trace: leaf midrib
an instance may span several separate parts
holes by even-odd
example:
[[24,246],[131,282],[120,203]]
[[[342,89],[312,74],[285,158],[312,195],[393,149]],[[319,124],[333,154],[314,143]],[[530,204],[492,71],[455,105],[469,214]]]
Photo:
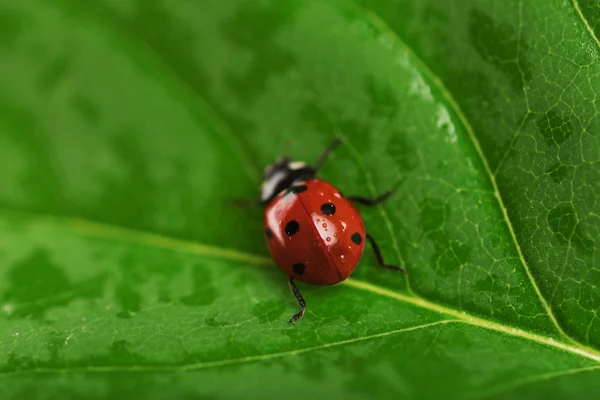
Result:
[[[66,230],[75,235],[80,235],[85,237],[109,239],[190,254],[207,256],[232,261],[243,261],[253,264],[273,266],[270,258],[229,249],[213,246],[153,233],[77,218],[52,216],[13,211],[1,210],[0,217],[17,217],[40,229]],[[417,295],[410,296],[387,289],[383,287],[353,278],[349,278],[341,284],[390,298],[441,314],[467,324],[481,328],[496,331],[510,336],[522,338],[530,341],[564,351],[595,361],[600,365],[600,351],[583,345],[579,343],[569,344],[552,338],[486,319],[461,311],[450,308],[425,299]]]
[[577,14],[585,26],[586,29],[594,41],[595,41],[599,48],[600,48],[600,39],[596,36],[594,31],[590,25],[589,22],[585,16],[584,16],[582,11],[579,5],[577,0],[572,0],[572,3],[575,10]]

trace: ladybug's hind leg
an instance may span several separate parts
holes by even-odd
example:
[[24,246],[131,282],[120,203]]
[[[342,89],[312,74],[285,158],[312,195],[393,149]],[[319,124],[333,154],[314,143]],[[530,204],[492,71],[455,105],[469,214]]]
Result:
[[291,318],[289,322],[293,324],[304,316],[305,311],[306,307],[306,303],[299,290],[296,286],[292,277],[289,278],[289,283],[290,287],[296,298],[298,302],[301,307],[300,311]]
[[374,199],[370,199],[356,196],[352,196],[346,197],[348,200],[353,202],[358,203],[363,205],[372,206],[376,205],[386,200],[392,195],[394,191],[392,190],[389,191]]
[[406,269],[398,266],[390,265],[385,263],[383,257],[379,248],[373,237],[368,233],[367,232],[366,237],[369,241],[370,242],[376,257],[378,263],[381,267],[392,270],[400,271],[404,273],[407,273]]

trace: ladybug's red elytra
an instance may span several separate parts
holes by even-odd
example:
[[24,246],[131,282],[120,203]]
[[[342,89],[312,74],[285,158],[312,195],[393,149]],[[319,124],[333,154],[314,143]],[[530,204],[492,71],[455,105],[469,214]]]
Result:
[[315,165],[311,167],[302,162],[292,161],[285,157],[281,157],[274,163],[265,168],[260,203],[266,206],[264,214],[265,237],[268,249],[277,266],[289,277],[289,284],[301,307],[300,311],[290,319],[291,324],[303,317],[306,309],[306,303],[295,284],[294,280],[316,285],[332,285],[343,281],[353,272],[362,256],[365,246],[365,239],[370,242],[379,265],[385,268],[406,272],[403,268],[386,264],[374,239],[365,229],[363,220],[359,212],[352,203],[356,203],[372,206],[384,201],[393,193],[390,191],[375,199],[350,196],[343,196],[340,191],[326,181],[316,178],[316,174],[332,150],[342,141],[338,137],[323,152]]

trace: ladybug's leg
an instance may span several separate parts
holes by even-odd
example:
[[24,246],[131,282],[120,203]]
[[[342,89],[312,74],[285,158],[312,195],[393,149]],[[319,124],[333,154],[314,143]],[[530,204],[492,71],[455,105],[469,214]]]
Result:
[[348,200],[361,204],[369,206],[373,206],[378,204],[384,201],[390,197],[393,193],[393,190],[391,190],[374,199],[370,199],[356,196],[351,196],[347,197]]
[[324,163],[331,152],[332,151],[343,141],[343,138],[339,137],[338,137],[334,139],[322,153],[316,163],[312,168],[314,174],[315,172],[319,170]]
[[377,260],[379,265],[384,268],[392,270],[401,271],[404,273],[407,273],[406,269],[403,268],[398,266],[389,265],[384,262],[381,252],[377,244],[374,239],[371,235],[367,233],[366,237],[372,245]]
[[289,282],[290,287],[296,298],[298,302],[301,307],[300,311],[291,318],[289,322],[293,324],[295,322],[302,318],[304,315],[306,307],[306,303],[299,290],[296,286],[292,277],[290,277]]

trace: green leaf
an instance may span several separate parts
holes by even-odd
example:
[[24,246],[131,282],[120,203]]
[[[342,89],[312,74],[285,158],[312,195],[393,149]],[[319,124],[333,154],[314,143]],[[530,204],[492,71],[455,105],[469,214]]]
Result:
[[[0,0],[0,394],[2,398],[302,398],[331,396],[349,398],[592,398],[600,389],[600,136],[598,96],[600,89],[600,3],[580,0],[482,1],[395,0],[267,1]],[[407,267],[407,277],[379,269],[369,249],[350,280],[332,287],[299,286],[309,306],[305,318],[293,327],[286,322],[298,308],[282,274],[267,257],[260,209],[235,209],[226,200],[236,197],[257,198],[262,168],[289,147],[292,157],[312,162],[336,134],[348,139],[330,158],[320,174],[346,193],[373,197],[395,186],[396,194],[380,207],[362,209],[368,230],[377,238],[387,262]]]

